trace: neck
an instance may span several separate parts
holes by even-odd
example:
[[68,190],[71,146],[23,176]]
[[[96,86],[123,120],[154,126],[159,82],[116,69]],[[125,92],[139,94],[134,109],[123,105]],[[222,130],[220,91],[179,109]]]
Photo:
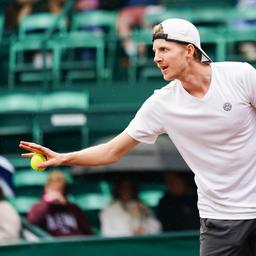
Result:
[[187,69],[183,72],[179,79],[181,82],[183,87],[187,92],[193,96],[200,98],[204,96],[207,92],[210,86],[211,78],[211,74],[212,74],[210,65],[206,64],[198,63],[197,62],[190,65],[189,65]]

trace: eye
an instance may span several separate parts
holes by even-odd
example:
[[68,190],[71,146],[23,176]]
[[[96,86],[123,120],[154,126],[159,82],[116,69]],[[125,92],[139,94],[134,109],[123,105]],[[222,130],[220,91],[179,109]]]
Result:
[[161,51],[159,52],[167,52],[169,50],[165,47],[161,47],[159,50]]

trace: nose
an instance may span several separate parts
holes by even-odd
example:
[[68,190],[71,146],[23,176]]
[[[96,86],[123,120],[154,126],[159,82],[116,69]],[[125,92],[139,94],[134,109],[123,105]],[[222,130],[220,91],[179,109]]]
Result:
[[155,52],[154,57],[154,61],[155,63],[159,63],[162,59],[157,52]]

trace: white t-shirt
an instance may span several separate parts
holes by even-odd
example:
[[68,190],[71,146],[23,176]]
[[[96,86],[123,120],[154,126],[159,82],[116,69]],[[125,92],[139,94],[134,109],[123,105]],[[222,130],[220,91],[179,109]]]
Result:
[[209,89],[203,98],[197,98],[189,94],[182,86],[179,80],[172,81],[166,86],[154,93],[143,105],[126,129],[127,133],[136,140],[146,143],[154,143],[160,134],[167,133],[174,143],[188,165],[195,174],[195,179],[198,189],[198,206],[201,218],[230,219],[247,219],[256,218],[256,98],[256,70],[250,65],[246,63],[231,62],[211,63],[212,73],[212,79]]
[[[139,228],[142,228],[143,230],[142,234],[158,234],[161,230],[161,225],[159,221],[154,217],[149,208],[145,205],[136,201],[132,201],[124,205],[119,201],[115,201],[100,212],[101,232],[103,236],[113,237],[122,236],[131,236],[135,235],[134,231]],[[141,206],[138,208],[139,204]],[[140,208],[142,210],[137,210]]]

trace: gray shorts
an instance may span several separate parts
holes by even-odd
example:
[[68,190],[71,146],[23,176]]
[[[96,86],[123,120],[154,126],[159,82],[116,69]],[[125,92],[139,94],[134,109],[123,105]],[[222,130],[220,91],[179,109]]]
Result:
[[228,220],[206,219],[201,218],[200,239],[200,256],[256,256],[256,219],[248,220]]

